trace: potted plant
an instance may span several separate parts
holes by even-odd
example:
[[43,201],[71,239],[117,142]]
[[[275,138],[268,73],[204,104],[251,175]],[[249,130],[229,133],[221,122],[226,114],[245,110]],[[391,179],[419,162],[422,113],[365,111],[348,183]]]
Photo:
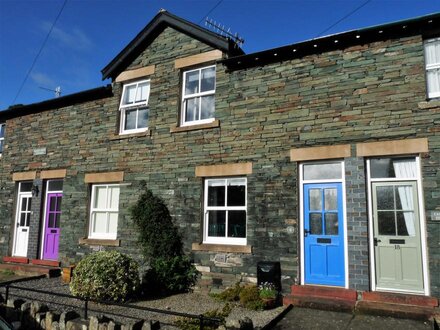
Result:
[[278,291],[274,284],[269,282],[264,282],[259,285],[259,295],[261,299],[264,303],[266,308],[271,308],[275,306],[276,304],[277,299],[278,295]]

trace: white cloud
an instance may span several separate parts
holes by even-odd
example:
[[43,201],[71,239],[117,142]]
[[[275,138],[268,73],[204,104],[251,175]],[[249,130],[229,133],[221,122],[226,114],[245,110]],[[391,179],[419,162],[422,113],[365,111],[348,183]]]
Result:
[[54,80],[46,74],[39,72],[32,72],[30,75],[31,79],[35,82],[38,87],[50,88],[54,88],[56,84]]
[[[49,40],[52,39],[57,41],[65,46],[69,47],[70,49],[82,51],[87,50],[93,47],[93,43],[91,39],[80,29],[76,27],[74,27],[70,30],[67,31],[55,26],[52,30]],[[42,25],[43,30],[47,32],[50,30],[52,23],[48,22],[43,22]]]

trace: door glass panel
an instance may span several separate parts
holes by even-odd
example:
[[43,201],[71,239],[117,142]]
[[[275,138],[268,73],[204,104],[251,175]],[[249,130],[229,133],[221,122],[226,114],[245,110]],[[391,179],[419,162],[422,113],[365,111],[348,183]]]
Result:
[[320,213],[311,213],[309,214],[310,230],[310,234],[315,235],[320,235],[323,233],[322,222],[322,214]]
[[28,199],[27,198],[23,198],[22,201],[21,209],[22,211],[26,211],[27,209],[27,203]]
[[393,186],[379,186],[376,188],[377,202],[377,209],[380,210],[393,210],[394,208],[394,197]]
[[395,212],[393,211],[378,211],[377,210],[379,235],[396,235],[395,218]]
[[27,214],[26,212],[26,221],[25,226],[28,227],[30,226],[30,215],[31,215],[29,211]]
[[20,226],[22,226],[22,227],[26,225],[26,213],[21,213],[20,218]]
[[50,197],[50,203],[49,210],[51,211],[55,211],[56,209],[56,197],[52,197],[51,199]]
[[226,231],[225,232],[226,218],[226,211],[209,211],[208,214],[208,236],[219,237],[225,237]]
[[413,200],[413,187],[409,185],[405,186],[400,185],[395,187],[396,201],[396,209],[399,210],[412,210],[414,209]]
[[310,211],[321,211],[322,209],[322,198],[321,189],[310,189],[309,192],[309,207]]
[[62,191],[63,185],[63,181],[61,180],[50,180],[48,184],[48,191]]
[[397,211],[399,212],[396,212],[397,226],[397,235],[402,236],[415,236],[415,217],[414,212],[410,211],[404,212]]
[[62,197],[57,197],[57,204],[56,211],[61,211],[61,207]]
[[243,211],[229,211],[228,214],[228,237],[236,237],[245,238],[246,236],[246,211],[242,210]]
[[50,213],[49,216],[49,222],[48,226],[49,228],[53,228],[54,227],[54,223],[55,215],[54,213]]
[[55,221],[54,228],[60,228],[60,218],[61,214],[60,213],[56,213],[58,214],[55,214]]
[[304,164],[303,168],[304,174],[304,180],[313,180],[336,179],[342,179],[342,170],[341,163],[337,163],[333,163],[313,164]]
[[333,188],[328,188],[324,189],[325,209],[326,211],[333,210],[337,210],[337,189]]
[[225,180],[211,180],[209,181],[208,182],[208,206],[225,206]]
[[336,213],[325,213],[325,234],[328,235],[338,235],[338,214]]

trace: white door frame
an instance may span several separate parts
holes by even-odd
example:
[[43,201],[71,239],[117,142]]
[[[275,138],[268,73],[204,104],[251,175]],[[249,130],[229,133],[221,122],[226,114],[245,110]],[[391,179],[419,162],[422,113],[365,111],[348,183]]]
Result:
[[[304,206],[303,208],[304,199],[303,188],[304,184],[313,183],[342,183],[342,192],[343,210],[342,214],[344,226],[344,259],[345,283],[344,288],[349,289],[348,258],[347,219],[346,214],[346,198],[345,175],[345,164],[344,160],[330,160],[324,161],[308,161],[299,163],[299,201],[300,223],[299,229],[300,233],[300,278],[300,284],[304,285],[305,272],[304,268],[305,264],[304,253]],[[319,180],[303,180],[303,164],[325,164],[327,163],[341,163],[341,170],[342,174],[341,179]]]
[[[413,178],[394,178],[372,179],[370,173],[370,159],[367,159],[367,180],[368,222],[369,240],[370,262],[371,291],[377,291],[376,282],[375,256],[374,239],[373,217],[372,194],[372,182],[388,182],[411,181],[415,181],[417,188],[419,219],[422,260],[423,283],[424,289],[424,295],[430,296],[429,275],[427,261],[426,229],[424,202],[422,184],[421,180],[422,176],[420,160],[420,156],[413,156],[409,155],[408,158],[414,157],[417,169],[417,177]],[[379,291],[399,292],[411,294],[420,294],[420,292],[415,292],[407,290],[400,290],[379,288]],[[380,158],[392,158],[394,157],[385,155]]]
[[[22,197],[32,198],[32,193],[30,192],[20,192],[21,182],[19,185],[19,190],[17,196],[17,200],[15,217],[14,226],[14,236],[12,254],[13,256],[17,256],[16,252],[17,250],[17,230],[19,226],[16,225],[20,222],[20,217],[21,205]],[[29,230],[28,233],[28,240],[26,243],[26,249],[27,251],[29,241]],[[20,257],[27,257],[27,252],[25,256],[20,255]]]

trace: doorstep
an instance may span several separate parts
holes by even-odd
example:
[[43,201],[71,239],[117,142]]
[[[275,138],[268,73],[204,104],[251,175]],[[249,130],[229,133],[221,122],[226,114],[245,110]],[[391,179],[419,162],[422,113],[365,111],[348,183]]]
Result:
[[52,261],[33,259],[29,264],[29,258],[21,257],[16,257],[4,256],[3,259],[3,263],[0,264],[0,269],[8,269],[18,273],[24,274],[39,275],[44,275],[48,277],[52,277],[59,276],[61,271],[59,267],[59,261]]

